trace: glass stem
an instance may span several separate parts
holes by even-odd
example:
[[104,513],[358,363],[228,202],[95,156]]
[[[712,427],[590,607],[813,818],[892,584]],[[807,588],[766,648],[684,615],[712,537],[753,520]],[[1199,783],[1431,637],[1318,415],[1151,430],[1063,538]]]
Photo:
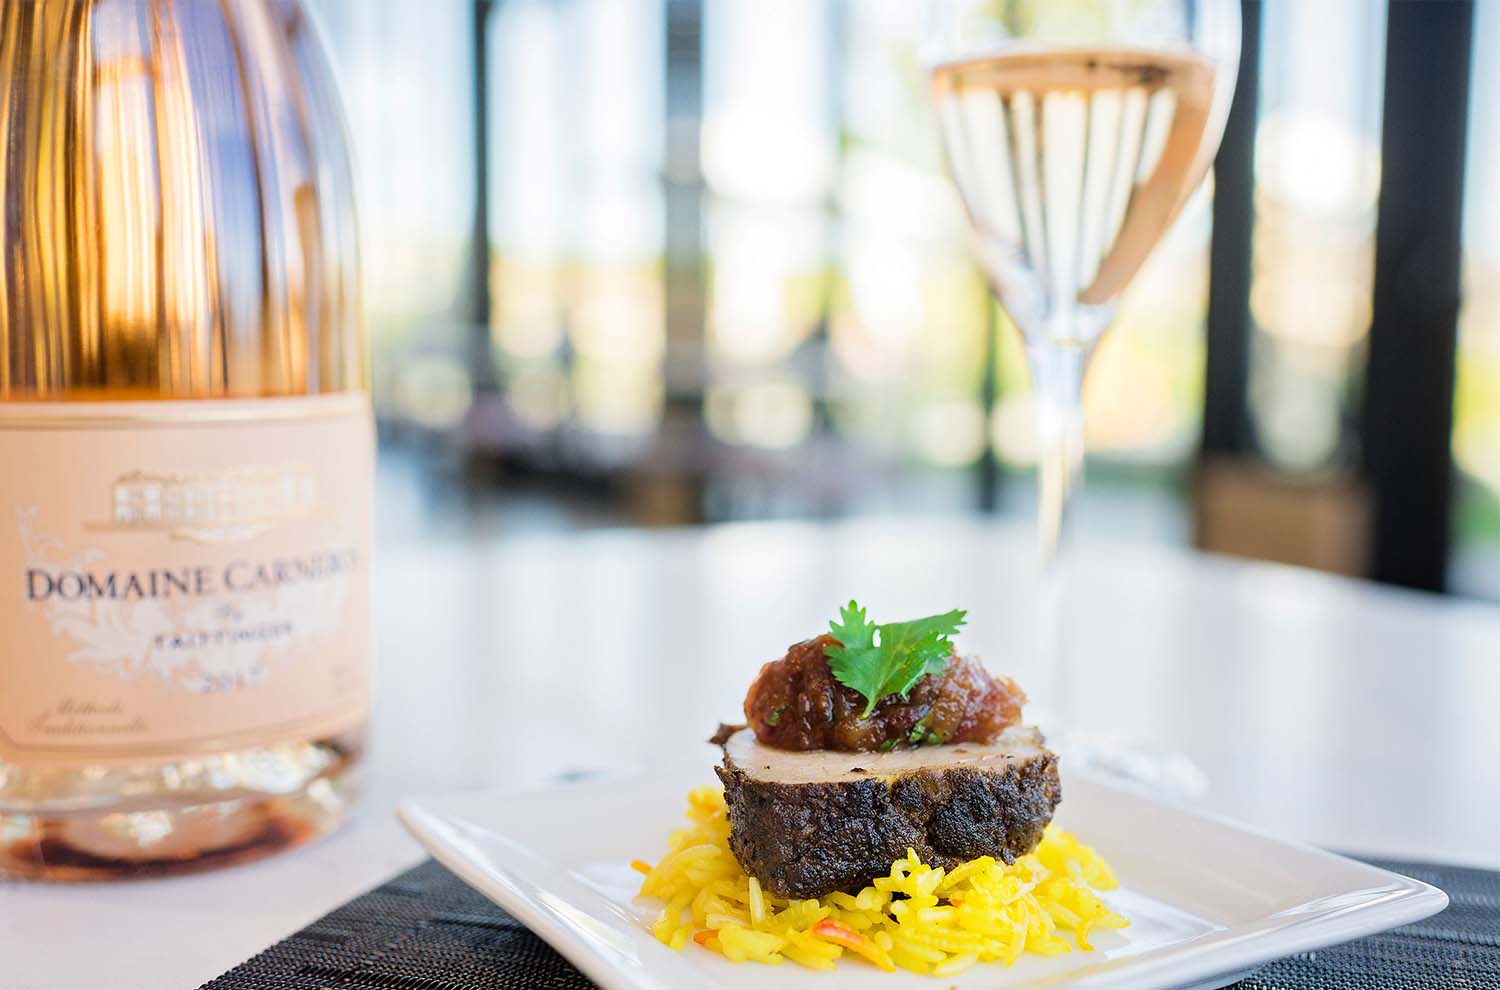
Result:
[[1039,699],[1064,730],[1070,726],[1076,715],[1073,681],[1068,670],[1065,618],[1069,557],[1069,519],[1071,503],[1083,479],[1085,445],[1082,388],[1090,348],[1047,340],[1028,347],[1028,362],[1032,378],[1038,447],[1038,516],[1039,558],[1037,656],[1045,696]]

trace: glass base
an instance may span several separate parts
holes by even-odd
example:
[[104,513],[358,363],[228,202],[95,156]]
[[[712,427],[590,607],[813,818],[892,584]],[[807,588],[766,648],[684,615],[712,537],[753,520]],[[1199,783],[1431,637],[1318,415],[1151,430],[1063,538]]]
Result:
[[1079,768],[1129,784],[1159,797],[1182,802],[1194,802],[1205,796],[1208,790],[1208,776],[1187,754],[1148,746],[1135,739],[1111,734],[1080,732],[1064,728],[1046,732],[1047,746],[1057,753],[1065,776],[1068,769]]
[[329,832],[344,818],[355,796],[364,739],[363,729],[334,738],[248,750],[150,767],[25,769],[0,762],[0,878],[71,882],[156,877],[208,870],[262,858]]

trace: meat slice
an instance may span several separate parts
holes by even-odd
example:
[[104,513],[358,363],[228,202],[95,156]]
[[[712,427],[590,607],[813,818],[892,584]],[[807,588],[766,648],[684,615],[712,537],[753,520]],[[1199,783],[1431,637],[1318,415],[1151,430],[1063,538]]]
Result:
[[1016,725],[986,744],[947,744],[886,752],[790,751],[763,745],[748,728],[722,738],[723,764],[715,769],[724,785],[731,829],[730,844],[742,867],[775,894],[796,898],[818,897],[839,889],[853,894],[889,869],[911,847],[924,862],[949,869],[985,854],[1010,862],[1035,848],[1061,797],[1056,759],[1035,727]]

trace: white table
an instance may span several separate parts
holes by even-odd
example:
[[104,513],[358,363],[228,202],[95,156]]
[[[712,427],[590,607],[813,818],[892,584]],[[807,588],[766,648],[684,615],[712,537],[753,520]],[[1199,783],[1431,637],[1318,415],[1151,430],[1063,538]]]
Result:
[[[195,987],[422,857],[393,821],[392,806],[400,795],[457,788],[536,786],[565,771],[641,767],[702,753],[701,742],[720,719],[734,717],[753,671],[790,642],[821,630],[839,602],[855,596],[877,616],[900,618],[963,606],[972,611],[961,643],[1026,684],[1032,613],[1030,537],[1023,531],[968,521],[883,521],[833,525],[757,524],[693,531],[600,533],[433,547],[384,555],[378,562],[379,699],[367,798],[350,824],[333,837],[269,861],[200,877],[89,887],[0,886],[0,985],[6,990],[172,990]],[[1075,579],[1074,639],[1086,673],[1085,718],[1090,725],[1189,753],[1210,776],[1206,806],[1282,834],[1340,849],[1500,867],[1500,609],[1390,590],[1288,569],[1090,540]]]

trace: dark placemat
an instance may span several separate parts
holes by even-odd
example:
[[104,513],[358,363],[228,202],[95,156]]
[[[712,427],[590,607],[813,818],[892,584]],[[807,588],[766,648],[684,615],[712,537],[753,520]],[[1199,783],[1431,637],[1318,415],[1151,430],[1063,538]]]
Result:
[[[588,990],[594,986],[537,937],[435,862],[429,861],[356,898],[207,985],[202,990]],[[1474,869],[1374,860],[1377,865],[1432,883],[1448,892],[1452,903],[1443,913],[1418,924],[1279,961],[1236,985],[1241,990],[1426,990],[1443,987],[1500,990],[1500,873]]]

